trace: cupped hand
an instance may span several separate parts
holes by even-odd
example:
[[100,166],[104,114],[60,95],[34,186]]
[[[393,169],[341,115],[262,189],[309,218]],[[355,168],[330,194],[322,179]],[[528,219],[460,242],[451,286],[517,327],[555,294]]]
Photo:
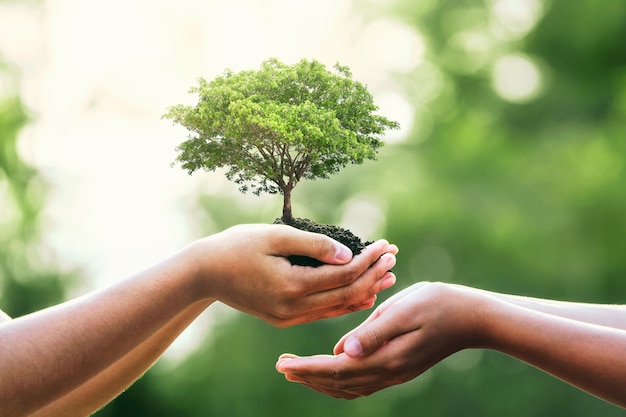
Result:
[[[395,283],[395,277],[390,270],[395,264],[395,255],[398,251],[397,247],[384,240],[375,241],[354,258],[348,248],[325,235],[302,231],[288,225],[239,225],[199,241],[193,245],[197,266],[196,280],[198,291],[207,298],[218,300],[239,310],[256,316],[278,327],[283,327],[341,315],[373,306],[377,294]],[[286,257],[290,255],[302,255],[317,259],[325,264],[318,267],[292,265]]]
[[464,348],[478,346],[483,342],[480,327],[480,305],[485,302],[484,296],[460,287],[437,283],[418,283],[398,293],[380,305],[366,321],[342,338],[335,347],[333,355],[321,355],[301,357],[291,354],[282,354],[276,365],[277,370],[285,375],[289,381],[301,383],[315,390],[334,397],[350,399],[369,395],[387,387],[411,380],[453,353]]

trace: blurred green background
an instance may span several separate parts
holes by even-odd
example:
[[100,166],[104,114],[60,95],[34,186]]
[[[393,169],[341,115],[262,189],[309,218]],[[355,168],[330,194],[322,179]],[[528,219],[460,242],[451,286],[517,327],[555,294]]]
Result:
[[[622,0],[483,1],[475,0],[398,0],[388,3],[384,13],[415,28],[428,47],[422,66],[396,77],[415,107],[415,123],[408,139],[384,146],[378,162],[348,168],[329,180],[301,184],[294,194],[294,214],[333,224],[342,221],[337,209],[361,198],[363,212],[370,206],[382,211],[384,222],[375,233],[399,245],[396,286],[380,297],[380,301],[404,287],[421,280],[454,282],[504,292],[577,301],[623,303],[626,298],[626,46],[626,3]],[[454,355],[414,381],[353,402],[333,399],[287,382],[274,369],[275,360],[282,351],[303,354],[328,353],[339,337],[364,319],[368,311],[288,329],[275,329],[257,319],[234,313],[217,320],[199,348],[175,364],[159,362],[138,382],[97,416],[274,416],[278,415],[429,416],[624,416],[624,411],[569,386],[529,366],[494,352],[468,351]],[[18,89],[4,89],[0,102],[0,304],[14,317],[64,299],[81,274],[59,267],[41,241],[40,214],[46,203],[46,184],[35,168],[21,161],[17,148],[18,135],[29,119]],[[262,209],[246,207],[239,198],[202,195],[190,214],[205,222],[204,233],[211,233],[237,223],[271,221],[279,212],[279,200]],[[5,79],[16,71],[5,61],[0,66]],[[358,4],[367,13],[369,3]]]

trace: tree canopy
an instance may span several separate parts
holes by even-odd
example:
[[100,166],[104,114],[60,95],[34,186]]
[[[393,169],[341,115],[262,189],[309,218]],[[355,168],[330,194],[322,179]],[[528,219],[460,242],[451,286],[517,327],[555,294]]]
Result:
[[377,150],[384,144],[380,137],[387,129],[399,127],[397,123],[375,113],[378,109],[365,85],[353,79],[348,67],[335,64],[333,73],[318,61],[304,59],[291,66],[272,58],[262,63],[260,69],[235,72],[228,70],[211,82],[200,77],[197,86],[191,88],[190,92],[199,94],[196,106],[179,105],[171,107],[164,116],[185,127],[191,132],[189,138],[178,146],[177,162],[191,174],[200,169],[211,171],[223,167],[227,168],[226,177],[239,185],[242,192],[250,190],[255,194],[266,192],[271,194],[282,193],[284,197],[283,222],[291,220],[291,192],[301,179],[327,178],[349,164],[361,164],[365,159],[376,160]]

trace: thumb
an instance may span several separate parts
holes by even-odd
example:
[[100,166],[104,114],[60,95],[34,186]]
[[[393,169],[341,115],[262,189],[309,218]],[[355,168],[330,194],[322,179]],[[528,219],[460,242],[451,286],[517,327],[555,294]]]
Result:
[[342,350],[347,355],[354,358],[366,356],[370,354],[378,349],[391,339],[406,332],[406,329],[395,324],[394,320],[387,320],[388,316],[383,315],[374,320],[363,324],[347,335],[338,343],[337,350]]
[[346,246],[339,242],[323,234],[304,231],[288,226],[289,233],[288,238],[283,241],[281,255],[285,256],[294,255],[299,255],[313,258],[327,264],[344,264],[348,262],[352,259],[353,255],[352,251]]

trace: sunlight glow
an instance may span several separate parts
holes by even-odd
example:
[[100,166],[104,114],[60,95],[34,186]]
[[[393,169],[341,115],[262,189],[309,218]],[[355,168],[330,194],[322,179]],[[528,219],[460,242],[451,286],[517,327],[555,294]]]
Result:
[[349,229],[356,235],[364,239],[373,239],[383,231],[385,226],[385,213],[378,203],[378,199],[372,198],[368,196],[359,196],[349,200],[346,204],[340,224],[345,228]]
[[400,128],[395,130],[391,130],[386,133],[384,139],[385,143],[396,143],[407,139],[412,130],[414,122],[415,109],[413,105],[408,99],[405,94],[395,91],[388,91],[383,94],[377,96],[375,101],[379,106],[379,113],[383,115],[393,115],[394,120],[400,123]]
[[468,30],[455,34],[450,41],[450,51],[452,55],[449,64],[454,66],[459,72],[469,73],[477,71],[482,69],[489,64],[497,45],[490,33],[484,30]]
[[491,10],[494,30],[503,38],[510,40],[519,39],[528,33],[536,24],[543,13],[543,5],[541,0],[494,0]]
[[542,85],[542,80],[540,70],[534,61],[529,57],[519,54],[513,54],[504,56],[497,60],[493,68],[492,77],[492,86],[499,95],[506,100],[513,102],[520,103],[527,102],[535,98],[540,92]]
[[422,37],[413,29],[399,22],[387,18],[374,21],[363,30],[357,44],[358,51],[363,60],[373,67],[394,73],[406,73],[420,65],[423,60],[426,48]]

